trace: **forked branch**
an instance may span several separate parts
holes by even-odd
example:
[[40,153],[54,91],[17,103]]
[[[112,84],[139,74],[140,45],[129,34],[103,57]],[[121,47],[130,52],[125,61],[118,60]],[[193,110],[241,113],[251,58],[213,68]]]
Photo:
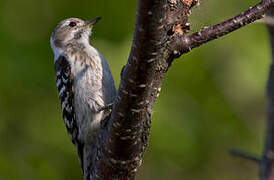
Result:
[[119,87],[118,96],[114,103],[113,110],[110,120],[106,122],[98,136],[99,140],[94,157],[94,167],[90,167],[90,179],[114,179],[129,180],[134,179],[138,168],[142,161],[142,157],[146,149],[148,143],[150,128],[150,119],[155,101],[159,94],[164,77],[174,59],[196,47],[233,31],[262,17],[267,10],[274,4],[274,0],[265,0],[243,13],[233,18],[222,23],[209,28],[205,28],[198,32],[188,35],[189,27],[188,19],[192,7],[200,3],[198,0],[139,0],[134,39],[132,46],[130,55],[121,75],[121,82]]
[[265,13],[274,5],[274,0],[263,0],[258,4],[253,7],[250,8],[244,12],[236,16],[221,23],[217,24],[213,26],[204,28],[199,31],[192,34],[186,35],[179,37],[175,37],[171,43],[171,49],[173,50],[173,54],[177,57],[192,50],[193,48],[198,47],[210,41],[218,38],[236,30],[244,26],[264,17]]

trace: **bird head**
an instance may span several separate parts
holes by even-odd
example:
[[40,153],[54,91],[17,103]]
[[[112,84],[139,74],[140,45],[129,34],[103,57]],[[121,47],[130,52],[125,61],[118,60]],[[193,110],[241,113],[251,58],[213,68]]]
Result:
[[71,18],[61,21],[57,26],[53,32],[51,36],[51,45],[52,49],[56,49],[57,48],[61,49],[65,47],[66,47],[66,45],[73,42],[77,42],[85,44],[85,43],[89,43],[89,39],[92,33],[92,29],[95,24],[102,18],[98,17],[96,18],[88,21],[84,21],[78,18]]

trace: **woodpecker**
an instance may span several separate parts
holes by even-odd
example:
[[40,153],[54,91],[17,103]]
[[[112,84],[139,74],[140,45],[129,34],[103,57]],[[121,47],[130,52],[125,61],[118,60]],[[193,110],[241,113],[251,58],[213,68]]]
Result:
[[78,18],[71,18],[61,21],[57,26],[51,35],[50,42],[54,55],[54,64],[56,76],[56,83],[61,104],[63,117],[64,122],[71,140],[76,148],[83,173],[88,170],[88,164],[87,159],[92,159],[92,148],[94,144],[96,132],[100,129],[101,122],[108,116],[109,112],[107,107],[114,102],[116,95],[116,90],[111,72],[107,63],[102,54],[90,44],[90,39],[94,25],[102,18],[99,17],[89,21],[84,21]]

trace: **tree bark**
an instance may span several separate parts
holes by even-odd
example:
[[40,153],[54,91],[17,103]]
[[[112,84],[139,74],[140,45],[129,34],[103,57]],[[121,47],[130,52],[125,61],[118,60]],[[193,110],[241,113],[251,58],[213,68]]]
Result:
[[229,33],[243,26],[263,17],[263,14],[274,4],[274,0],[265,0],[254,7],[235,17],[209,28],[205,28],[198,32],[188,35],[189,27],[188,18],[190,15],[191,8],[199,4],[198,0],[139,0],[136,24],[134,38],[129,58],[121,74],[121,80],[117,96],[110,119],[102,128],[98,136],[98,141],[94,156],[94,166],[90,167],[90,179],[94,180],[113,179],[129,180],[134,179],[138,168],[141,164],[143,155],[148,144],[151,121],[151,117],[155,101],[160,92],[163,79],[174,59],[189,51],[193,48]]

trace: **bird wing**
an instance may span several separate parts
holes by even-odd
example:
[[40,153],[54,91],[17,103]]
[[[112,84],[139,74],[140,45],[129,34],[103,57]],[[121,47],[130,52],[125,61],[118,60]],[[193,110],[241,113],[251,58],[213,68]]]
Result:
[[78,137],[79,132],[79,128],[77,124],[75,112],[74,107],[74,97],[73,86],[74,80],[72,75],[71,74],[71,68],[70,63],[64,55],[60,55],[56,61],[55,62],[56,83],[58,91],[59,98],[61,102],[62,112],[64,121],[69,135],[71,140],[75,146],[76,146],[79,159],[82,167],[83,167],[83,142],[82,144]]

